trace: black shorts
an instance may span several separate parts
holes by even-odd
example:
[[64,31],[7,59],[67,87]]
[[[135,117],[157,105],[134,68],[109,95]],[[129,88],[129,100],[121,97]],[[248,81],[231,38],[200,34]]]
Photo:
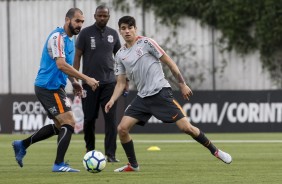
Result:
[[183,110],[176,100],[173,98],[172,89],[170,88],[163,88],[160,92],[152,96],[147,97],[143,98],[136,96],[126,109],[125,112],[125,116],[129,116],[139,120],[138,124],[144,126],[147,121],[152,117],[152,114],[154,116],[165,123],[173,123],[186,116]]
[[60,114],[64,113],[68,111],[71,111],[71,102],[67,96],[67,95],[64,89],[62,88],[61,88],[57,90],[50,90],[36,86],[35,87],[35,93],[38,99],[39,100],[46,111],[50,119],[54,119],[54,117]]

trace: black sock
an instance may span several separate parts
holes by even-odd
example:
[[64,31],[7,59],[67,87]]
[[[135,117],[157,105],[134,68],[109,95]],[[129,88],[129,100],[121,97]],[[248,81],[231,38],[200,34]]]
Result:
[[129,162],[131,165],[132,166],[136,168],[137,166],[138,168],[138,165],[135,154],[133,142],[131,139],[130,141],[126,143],[122,143],[123,148],[125,152]]
[[208,148],[213,155],[215,154],[213,153],[215,153],[217,149],[205,135],[201,130],[200,133],[198,136],[199,137],[194,137],[195,140],[200,143],[204,146]]
[[31,136],[23,140],[23,146],[26,148],[28,148],[30,145],[39,141],[44,140],[48,138],[49,138],[54,135],[58,135],[59,131],[55,126],[54,124],[50,124],[48,125],[47,125],[43,127],[36,132]]
[[58,136],[57,154],[55,162],[57,164],[64,162],[64,158],[70,142],[71,141],[71,137],[74,131],[74,129],[71,125],[65,124],[66,125],[62,125],[61,130]]

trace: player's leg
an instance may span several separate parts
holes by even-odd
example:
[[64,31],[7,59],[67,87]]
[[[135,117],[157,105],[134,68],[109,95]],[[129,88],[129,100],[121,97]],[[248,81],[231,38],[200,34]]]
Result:
[[133,141],[129,133],[130,130],[139,120],[136,119],[128,116],[123,116],[123,117],[119,125],[118,126],[118,133],[120,140],[120,141],[125,152],[129,162],[128,165],[122,167],[115,170],[113,171],[118,172],[124,172],[135,171],[139,171],[139,168],[135,153]]
[[[183,110],[176,100],[173,97],[172,91],[171,88],[163,88],[161,91],[152,98],[148,99],[152,105],[151,105],[150,109],[152,109],[153,115],[164,122],[170,123],[172,122],[176,122],[176,124],[180,129],[181,130],[187,134],[191,135],[195,140],[203,145],[209,149],[212,154],[226,163],[231,163],[232,159],[230,155],[216,148],[211,142],[205,135],[204,133],[200,131],[197,127],[193,126],[188,120]],[[161,107],[163,108],[158,108]]]
[[107,157],[107,161],[110,162],[117,162],[119,161],[115,156],[117,146],[116,142],[117,136],[116,114],[117,104],[116,102],[111,108],[108,113],[105,113],[105,106],[106,104],[110,99],[113,93],[115,87],[115,83],[110,83],[112,84],[106,84],[102,87],[102,91],[100,95],[100,99],[101,107],[104,117],[105,123],[105,138],[104,142],[105,154]]
[[30,145],[40,141],[43,140],[47,139],[53,136],[53,135],[57,135],[59,134],[59,130],[56,126],[55,124],[50,124],[45,126],[44,126],[31,136],[26,139],[23,140],[23,146],[26,148],[28,148]]
[[45,103],[46,108],[50,114],[54,117],[54,121],[58,128],[59,127],[60,127],[58,136],[57,151],[55,163],[54,163],[52,171],[55,172],[77,172],[80,170],[73,169],[69,167],[69,165],[64,162],[64,157],[69,145],[71,138],[72,135],[74,131],[75,121],[73,115],[71,111],[71,103],[68,98],[64,89],[59,89],[55,91],[51,91],[47,90],[46,94],[48,94],[48,98],[46,101],[49,103]]
[[212,154],[224,162],[228,164],[229,164],[232,162],[232,158],[229,154],[222,151],[216,148],[216,146],[207,138],[203,132],[189,122],[186,117],[182,117],[184,118],[178,120],[176,123],[180,130],[187,134],[189,134],[191,137],[204,146],[209,149]]
[[60,163],[64,162],[64,158],[70,142],[72,135],[74,131],[74,121],[72,116],[73,116],[71,111],[67,111],[69,112],[66,112],[57,116],[56,117],[57,121],[61,124],[60,132],[58,136],[57,143],[57,153],[55,161],[56,164],[60,164]]
[[139,166],[136,158],[133,141],[129,133],[132,127],[136,124],[143,126],[144,126],[146,122],[150,119],[152,115],[145,100],[138,96],[136,96],[131,103],[125,110],[124,116],[123,117],[119,125],[118,126],[118,133],[120,140],[120,141],[127,156],[129,163],[129,164],[123,167],[116,169],[115,172],[139,171]]
[[50,124],[43,127],[29,137],[23,140],[19,140],[13,141],[12,145],[14,149],[16,161],[17,161],[20,167],[23,167],[23,163],[22,161],[24,157],[26,154],[26,150],[30,145],[45,139],[49,138],[54,135],[58,135],[59,131],[56,127],[55,124]]
[[65,112],[56,116],[57,123],[58,122],[59,122],[61,126],[60,131],[58,136],[57,147],[57,152],[55,161],[52,171],[55,172],[79,172],[79,170],[71,168],[69,165],[64,162],[64,158],[69,146],[73,132],[74,132],[75,121],[74,120],[73,113],[70,111],[66,111],[68,112]]
[[[56,124],[51,124],[44,126],[41,128],[39,130],[29,137],[23,140],[17,140],[12,143],[14,149],[16,160],[21,168],[22,166],[23,168],[23,164],[22,160],[26,154],[26,150],[30,145],[35,143],[46,139],[49,138],[54,135],[58,135],[59,131],[60,130],[56,127],[60,127],[60,125],[55,123]],[[35,87],[35,93],[38,99],[39,100],[46,111],[50,119],[53,119],[54,117],[49,111],[48,107],[46,106],[50,105],[47,101],[46,97],[48,98],[54,94],[52,93],[51,93],[47,90],[41,88]]]
[[86,90],[86,97],[84,98],[82,98],[82,107],[84,115],[84,122],[83,126],[84,138],[86,150],[86,152],[90,151],[95,149],[95,124],[99,114],[99,100],[98,96],[100,88],[99,90],[99,88],[94,91],[87,85],[83,85],[84,90]]

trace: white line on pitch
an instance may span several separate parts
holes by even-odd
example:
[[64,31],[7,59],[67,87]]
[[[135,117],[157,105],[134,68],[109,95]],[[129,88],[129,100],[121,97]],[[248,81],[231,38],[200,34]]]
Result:
[[[210,140],[214,143],[249,143],[282,143],[282,140]],[[135,143],[196,143],[196,141],[192,140],[136,140],[138,139],[132,141]],[[84,143],[84,141],[82,140],[71,140],[72,143]],[[54,143],[54,141],[52,140],[49,140],[45,141],[40,142],[42,143]],[[95,141],[98,142],[104,142],[104,140],[100,139],[99,139]],[[120,142],[118,139],[117,142]]]
[[[214,143],[282,143],[282,140],[210,140]],[[191,140],[133,140],[134,142],[143,143],[194,143],[197,141]],[[73,140],[70,142],[73,142],[80,143],[84,141],[80,140]],[[104,140],[96,140],[96,142],[104,142]]]
[[[282,143],[282,140],[211,140],[212,142],[217,143]],[[193,143],[197,141],[191,140],[134,140],[134,142],[147,143],[154,143],[152,142],[161,143]]]

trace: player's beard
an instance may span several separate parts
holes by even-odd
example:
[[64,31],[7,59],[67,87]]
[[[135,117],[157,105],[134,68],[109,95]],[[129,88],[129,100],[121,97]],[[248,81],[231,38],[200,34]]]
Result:
[[76,27],[75,29],[71,23],[69,25],[70,32],[74,35],[76,35],[80,32],[81,28],[82,27]]

